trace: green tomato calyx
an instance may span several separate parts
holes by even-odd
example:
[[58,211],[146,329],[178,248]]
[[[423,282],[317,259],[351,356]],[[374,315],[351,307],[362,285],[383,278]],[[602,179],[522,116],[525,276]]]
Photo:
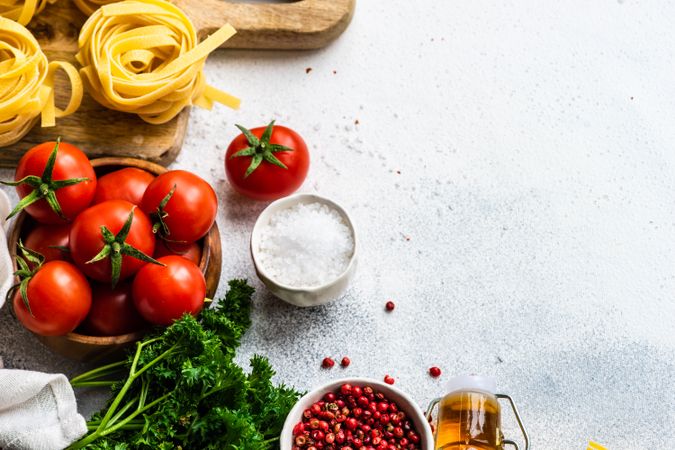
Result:
[[242,126],[237,124],[236,126],[247,139],[249,146],[233,154],[230,158],[245,157],[251,157],[251,162],[245,173],[244,177],[246,178],[258,168],[263,160],[274,165],[287,170],[287,166],[280,161],[274,154],[278,152],[289,152],[295,150],[282,145],[270,143],[270,139],[272,134],[275,122],[273,119],[265,130],[260,138],[256,137],[251,131]]
[[130,212],[121,230],[115,236],[106,226],[101,226],[101,233],[104,241],[104,245],[100,252],[85,264],[91,264],[105,259],[109,257],[111,261],[111,284],[113,288],[117,285],[121,274],[122,260],[123,256],[129,256],[145,262],[165,266],[163,264],[127,243],[126,242],[133,221],[135,206]]
[[81,183],[89,180],[89,178],[74,178],[56,181],[52,179],[53,171],[61,138],[59,137],[56,141],[54,148],[50,155],[41,177],[33,175],[29,175],[17,181],[13,182],[0,181],[3,185],[14,186],[26,184],[32,187],[33,191],[21,200],[5,219],[9,219],[13,217],[25,208],[41,199],[45,199],[53,211],[63,220],[68,220],[64,215],[56,195],[56,190],[69,186]]
[[33,315],[29,302],[27,291],[29,283],[33,277],[40,269],[45,261],[45,257],[41,254],[25,247],[20,239],[18,245],[19,252],[16,257],[16,261],[18,269],[14,272],[14,276],[18,278],[19,282],[10,288],[6,296],[6,301],[10,299],[18,288],[24,304],[31,315]]

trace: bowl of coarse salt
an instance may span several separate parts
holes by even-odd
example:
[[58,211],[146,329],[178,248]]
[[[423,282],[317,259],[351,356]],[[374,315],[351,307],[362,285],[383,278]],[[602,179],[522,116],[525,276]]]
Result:
[[296,194],[273,202],[260,214],[254,226],[251,237],[251,254],[258,277],[274,295],[295,306],[308,307],[324,304],[341,296],[347,288],[356,268],[357,250],[357,239],[353,224],[345,210],[332,200],[313,194]]

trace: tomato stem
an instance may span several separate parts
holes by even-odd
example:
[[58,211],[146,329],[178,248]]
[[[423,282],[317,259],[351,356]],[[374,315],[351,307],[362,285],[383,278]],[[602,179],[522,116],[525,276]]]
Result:
[[263,132],[259,140],[251,131],[240,125],[236,124],[237,127],[247,139],[249,146],[233,154],[230,158],[243,157],[251,157],[251,162],[245,173],[244,177],[246,178],[257,169],[264,160],[283,169],[289,169],[273,154],[277,152],[285,152],[294,151],[294,149],[282,145],[270,143],[275,122],[273,119]]
[[14,182],[0,181],[1,185],[16,186],[26,184],[32,187],[33,191],[20,200],[20,201],[7,217],[6,220],[12,218],[22,210],[41,199],[45,199],[53,211],[63,220],[68,220],[64,215],[60,205],[56,196],[56,191],[61,188],[81,183],[89,180],[89,178],[74,178],[63,180],[53,181],[53,172],[61,139],[62,138],[58,137],[53,150],[50,155],[41,177],[30,175]]
[[153,233],[157,234],[164,239],[167,239],[171,232],[169,228],[164,219],[166,219],[169,215],[165,210],[166,206],[174,194],[177,187],[175,183],[171,190],[167,194],[161,201],[157,207],[156,212],[152,213],[152,217],[158,221],[153,224]]
[[[19,289],[22,300],[30,315],[34,317],[30,305],[27,292],[29,283],[33,277],[42,266],[46,258],[41,254],[24,246],[20,239],[17,245],[19,250],[16,259],[18,270],[14,271],[14,276],[19,278],[19,282],[11,287],[6,294],[6,301],[10,299],[13,294]],[[33,268],[30,267],[32,263]]]
[[120,279],[123,256],[126,255],[145,262],[165,266],[163,264],[127,243],[126,242],[133,221],[135,206],[130,212],[121,230],[115,236],[106,226],[101,226],[101,233],[104,243],[104,245],[100,252],[85,264],[92,264],[110,257],[111,267],[111,283],[113,288],[116,286]]

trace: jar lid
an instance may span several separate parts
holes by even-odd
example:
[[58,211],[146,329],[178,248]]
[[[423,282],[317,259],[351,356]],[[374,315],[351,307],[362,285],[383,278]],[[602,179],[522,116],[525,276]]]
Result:
[[477,390],[486,392],[494,395],[496,391],[496,382],[494,378],[488,376],[474,375],[461,375],[453,378],[446,384],[447,393],[450,393],[458,391],[471,390]]

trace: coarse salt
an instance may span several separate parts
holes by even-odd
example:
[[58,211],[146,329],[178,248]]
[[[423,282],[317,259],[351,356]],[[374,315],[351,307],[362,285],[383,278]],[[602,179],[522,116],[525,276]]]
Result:
[[271,216],[268,224],[261,229],[258,259],[260,265],[270,278],[279,283],[295,287],[311,287],[325,284],[336,279],[347,269],[354,251],[354,239],[350,229],[337,211],[327,205],[319,203],[299,203],[289,208],[278,211]]

